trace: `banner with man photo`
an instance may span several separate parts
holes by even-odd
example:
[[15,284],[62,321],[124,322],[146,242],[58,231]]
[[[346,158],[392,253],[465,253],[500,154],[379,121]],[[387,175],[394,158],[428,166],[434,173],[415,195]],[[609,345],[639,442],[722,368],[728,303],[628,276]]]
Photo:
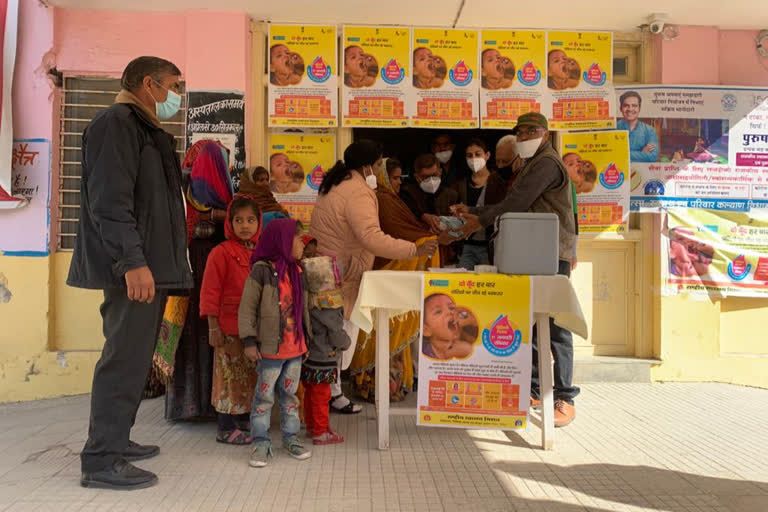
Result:
[[269,78],[268,95],[269,127],[337,127],[338,93],[337,43],[336,26],[294,25],[280,25],[270,24],[268,39],[269,62],[268,69]]
[[630,164],[627,132],[623,131],[603,131],[560,134],[560,152],[577,194],[579,229],[583,232],[626,232],[628,228],[630,183],[629,176]]
[[419,364],[418,409],[417,424],[423,426],[517,430],[527,430],[532,356],[531,340],[532,324],[532,292],[530,276],[509,276],[500,274],[424,273],[422,291],[423,301]]
[[342,127],[407,127],[409,123],[406,104],[410,97],[407,93],[411,86],[410,58],[411,54],[411,29],[407,27],[385,27],[343,26],[342,109]]
[[609,32],[591,32],[549,31],[547,47],[547,86],[549,90],[551,105],[548,110],[550,129],[557,130],[607,129],[615,127],[615,95],[613,87],[613,34]]
[[528,112],[538,112],[548,116],[550,104],[546,100],[548,96],[545,77],[547,52],[545,31],[510,30],[481,30],[481,85],[480,94],[481,122],[483,128],[511,129],[515,127],[519,116]]
[[664,269],[665,273],[665,294],[685,293],[695,295],[758,297],[768,297],[768,210],[755,209],[750,212],[730,212],[674,208],[668,210],[666,225],[664,232],[666,236]]
[[728,211],[745,211],[768,207],[768,88],[699,87],[691,86],[638,86],[617,88],[620,116],[616,128],[628,131],[631,154],[631,207],[633,211],[659,212],[661,208],[676,207]]
[[335,136],[328,134],[314,134],[310,135],[296,134],[272,133],[269,136],[269,163],[270,187],[278,202],[289,211],[292,217],[298,219],[308,227],[321,183],[325,174],[333,165],[336,159]]

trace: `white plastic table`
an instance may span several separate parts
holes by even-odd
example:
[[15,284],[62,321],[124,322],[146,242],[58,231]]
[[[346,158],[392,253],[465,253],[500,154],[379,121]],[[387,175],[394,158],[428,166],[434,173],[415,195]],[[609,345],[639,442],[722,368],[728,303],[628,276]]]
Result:
[[[378,449],[383,450],[389,449],[389,414],[390,402],[389,379],[389,321],[391,316],[421,309],[421,285],[424,272],[388,271],[368,271],[363,276],[359,294],[350,319],[356,325],[369,334],[374,326],[374,312],[376,326],[375,391],[378,428]],[[540,391],[542,404],[542,447],[546,450],[552,450],[554,442],[554,414],[553,381],[549,318],[552,317],[557,325],[585,338],[588,334],[588,328],[574,290],[569,279],[564,276],[531,276],[533,299],[533,312],[538,334]]]

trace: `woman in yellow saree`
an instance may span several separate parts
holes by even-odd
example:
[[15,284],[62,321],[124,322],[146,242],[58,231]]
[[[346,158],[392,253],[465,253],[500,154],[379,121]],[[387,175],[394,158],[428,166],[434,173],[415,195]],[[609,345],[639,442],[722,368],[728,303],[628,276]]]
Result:
[[[429,240],[434,240],[439,237],[431,232],[429,227],[418,219],[398,196],[400,185],[402,181],[402,165],[395,159],[386,159],[377,177],[378,186],[376,191],[379,207],[379,216],[381,228],[386,234],[396,238],[408,240],[419,246]],[[420,314],[416,312],[409,312],[390,319],[390,396],[392,401],[401,401],[413,387],[413,366],[411,354],[411,345],[419,340]],[[370,401],[374,401],[376,336],[375,330],[368,334],[361,330],[350,369],[353,386],[361,397]],[[432,267],[440,267],[439,252],[430,257],[417,257],[406,260],[386,260],[377,258],[374,264],[375,270],[422,271]]]

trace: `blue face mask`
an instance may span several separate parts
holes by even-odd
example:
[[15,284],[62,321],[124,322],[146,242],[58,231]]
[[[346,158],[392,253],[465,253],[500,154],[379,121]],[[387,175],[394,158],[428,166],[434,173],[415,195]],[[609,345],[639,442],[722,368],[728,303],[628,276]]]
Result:
[[153,80],[158,86],[164,89],[168,92],[167,99],[161,103],[156,101],[156,113],[159,120],[164,121],[171,119],[180,111],[182,97],[175,92],[165,88],[158,82]]

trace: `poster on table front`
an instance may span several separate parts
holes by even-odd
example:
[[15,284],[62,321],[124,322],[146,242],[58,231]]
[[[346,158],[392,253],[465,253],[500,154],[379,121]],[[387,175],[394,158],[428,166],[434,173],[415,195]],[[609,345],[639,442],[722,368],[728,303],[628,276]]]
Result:
[[418,399],[418,425],[463,428],[478,428],[512,430],[526,430],[528,421],[532,351],[531,347],[532,303],[530,276],[509,276],[498,274],[455,274],[425,273],[423,277]]
[[[51,170],[51,141],[43,139],[15,139],[12,144],[10,193],[15,197],[24,198],[25,207],[0,212],[0,254],[12,255],[45,254],[49,253],[50,219],[49,215]],[[80,194],[80,180],[63,177],[60,191],[63,195]]]
[[292,217],[299,220],[308,228],[320,185],[326,172],[332,167],[335,161],[336,152],[334,136],[329,134],[295,134],[273,133],[269,135],[269,161],[270,187],[278,202],[289,211]]
[[627,231],[630,208],[629,202],[630,184],[629,178],[630,172],[629,146],[627,132],[615,130],[573,133],[569,132],[560,133],[560,153],[577,194],[579,228],[580,232],[614,232],[623,233]]
[[298,25],[278,25],[270,24],[268,40],[269,61],[268,70],[269,78],[268,93],[269,127],[337,127],[338,89],[337,47],[336,27],[332,26]]
[[658,212],[661,208],[677,207],[729,211],[747,211],[768,206],[768,89],[682,86],[650,86],[621,87],[616,89],[619,111],[617,128],[628,131],[631,154],[631,208],[636,211]]
[[187,127],[186,132],[188,148],[200,140],[213,140],[219,142],[229,150],[230,166],[235,184],[239,183],[239,177],[246,169],[245,138],[245,103],[243,93],[238,91],[189,91],[187,101]]
[[345,26],[343,30],[342,91],[342,127],[407,127],[409,123],[406,105],[410,98],[407,93],[411,86],[410,60],[411,50],[411,29],[407,27],[383,27]]
[[480,79],[478,75],[478,34],[476,30],[414,28],[412,50],[412,87],[409,91],[411,99],[408,103],[411,126],[422,128],[464,129],[479,127],[479,102],[478,91]]
[[665,273],[665,294],[682,293],[705,296],[710,295],[721,296],[768,297],[768,210],[755,209],[750,212],[733,212],[679,208],[668,209],[665,231],[666,241],[664,245],[666,256],[663,266]]
[[607,129],[615,127],[615,96],[613,86],[613,35],[609,32],[588,32],[548,31],[547,84],[551,104],[549,114],[550,129],[557,130]]
[[549,117],[548,109],[551,105],[547,102],[546,63],[547,53],[545,31],[506,30],[482,30],[480,60],[481,78],[480,99],[482,128],[511,129],[515,127],[519,116],[529,112],[539,112]]

